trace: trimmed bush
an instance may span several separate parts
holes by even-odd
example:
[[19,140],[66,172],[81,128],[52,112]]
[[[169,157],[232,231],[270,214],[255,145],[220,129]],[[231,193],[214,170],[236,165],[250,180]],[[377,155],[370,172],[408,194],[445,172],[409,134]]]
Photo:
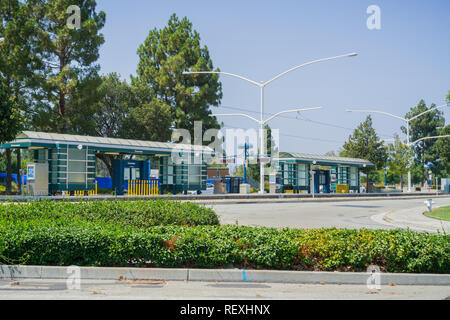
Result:
[[250,269],[267,269],[333,271],[365,271],[368,265],[377,264],[384,272],[450,273],[450,236],[414,232],[405,230],[369,230],[315,229],[311,230],[259,228],[231,226],[199,226],[195,227],[173,226],[165,226],[142,228],[74,219],[70,224],[55,223],[50,220],[32,220],[28,219],[11,221],[1,218],[0,223],[0,260],[6,264],[19,263],[31,265],[49,265],[168,267],[220,268],[231,266]]
[[34,222],[50,221],[56,225],[67,225],[77,221],[91,222],[101,225],[109,224],[123,226],[130,226],[140,228],[147,228],[162,225],[180,225],[184,226],[215,225],[219,225],[219,218],[212,209],[204,207],[191,203],[183,203],[174,201],[160,200],[153,200],[151,201],[98,201],[76,202],[46,201],[29,203],[17,205],[6,205],[0,206],[0,220],[13,221],[25,221]]

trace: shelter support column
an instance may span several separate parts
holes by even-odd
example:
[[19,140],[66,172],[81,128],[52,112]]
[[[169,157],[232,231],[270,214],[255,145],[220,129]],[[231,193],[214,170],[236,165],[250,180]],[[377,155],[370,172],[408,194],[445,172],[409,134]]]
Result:
[[17,185],[18,193],[21,194],[22,186],[21,169],[21,149],[17,149]]
[[6,155],[7,176],[6,179],[6,194],[11,194],[12,190],[12,177],[11,158],[11,149],[9,148],[7,148],[5,153]]

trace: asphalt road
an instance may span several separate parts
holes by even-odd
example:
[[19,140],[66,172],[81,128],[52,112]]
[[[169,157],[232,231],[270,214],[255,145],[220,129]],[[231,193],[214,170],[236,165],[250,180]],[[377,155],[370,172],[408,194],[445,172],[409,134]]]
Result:
[[[320,228],[324,227],[329,228],[333,227],[359,229],[359,228],[382,229],[391,229],[397,227],[374,221],[371,217],[379,214],[406,209],[421,208],[425,211],[424,199],[423,199],[379,200],[343,201],[337,202],[333,201],[321,202],[296,202],[292,201],[278,202],[246,203],[224,203],[208,205],[214,209],[220,217],[222,224],[235,224],[253,226],[260,226],[281,228],[285,227],[294,228]],[[450,205],[450,198],[439,198],[434,200],[436,206]]]
[[382,286],[380,290],[368,289],[366,285],[336,285],[263,283],[222,283],[175,281],[124,281],[90,280],[82,281],[79,289],[68,290],[65,280],[51,280],[22,279],[18,281],[0,280],[0,300],[33,299],[51,300],[58,299],[62,300],[85,299],[93,300],[114,299],[148,299],[154,300],[167,299],[176,300],[180,299],[199,300],[262,300],[266,299],[277,300],[285,299],[308,300],[318,299],[329,300],[364,299],[376,300],[381,299],[385,300],[404,299],[424,299],[441,300],[450,298],[450,288],[446,286]]

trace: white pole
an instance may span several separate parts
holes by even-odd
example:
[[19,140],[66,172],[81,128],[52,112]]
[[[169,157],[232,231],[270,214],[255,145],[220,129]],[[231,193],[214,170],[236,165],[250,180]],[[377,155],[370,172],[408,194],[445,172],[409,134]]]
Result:
[[[418,140],[415,142],[411,143],[410,138],[410,121],[411,121],[428,113],[441,108],[448,107],[448,105],[440,105],[442,106],[437,106],[408,119],[386,112],[374,110],[352,110],[348,109],[345,111],[350,112],[375,113],[385,115],[405,121],[407,124],[407,144],[409,147],[413,146],[418,142],[427,139],[446,137],[447,136],[429,137],[423,138]],[[410,158],[408,174],[408,192],[412,192],[411,187],[411,172],[412,158]]]
[[[264,119],[263,121],[264,113],[264,86],[261,86],[260,89],[260,142],[260,149],[261,157],[265,154],[264,135],[265,137],[264,130]],[[261,158],[260,161],[260,194],[264,194],[264,163]]]
[[[409,160],[408,177],[408,193],[410,193],[412,192],[411,185],[411,171],[412,159],[411,156]],[[408,119],[407,124],[407,145],[409,149],[411,149],[410,140],[410,122]]]
[[[260,142],[261,143],[260,150],[261,156],[265,156],[264,135],[264,125],[265,125],[263,112],[264,110],[264,87],[276,80],[293,71],[306,66],[317,63],[347,57],[352,57],[357,56],[357,53],[351,53],[343,55],[328,58],[320,59],[308,62],[304,64],[297,66],[286,71],[281,73],[268,81],[259,83],[253,80],[251,80],[242,76],[231,73],[218,71],[186,71],[182,73],[186,75],[195,74],[221,74],[231,76],[251,83],[260,87],[260,113],[260,129],[261,133]],[[260,160],[260,193],[264,195],[264,163]],[[270,120],[274,118],[273,116]],[[246,116],[250,118],[252,117]]]

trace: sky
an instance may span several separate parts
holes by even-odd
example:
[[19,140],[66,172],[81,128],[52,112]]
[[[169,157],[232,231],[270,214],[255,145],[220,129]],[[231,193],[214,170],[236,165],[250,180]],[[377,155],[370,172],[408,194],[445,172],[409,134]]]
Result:
[[[173,13],[189,19],[200,34],[202,44],[208,47],[214,65],[223,71],[238,74],[256,81],[265,81],[286,70],[309,61],[355,52],[359,56],[320,63],[296,70],[272,83],[265,90],[265,116],[289,109],[320,107],[324,109],[281,117],[270,122],[271,129],[280,129],[280,151],[320,154],[339,150],[357,125],[365,120],[366,114],[345,112],[346,109],[372,109],[403,116],[422,99],[428,104],[444,105],[450,86],[450,1],[446,0],[369,0],[319,0],[315,1],[291,0],[270,1],[260,0],[220,1],[208,0],[167,0],[163,1],[143,0],[97,0],[98,9],[106,12],[106,25],[102,31],[106,43],[101,47],[99,63],[103,74],[117,72],[126,80],[136,73],[138,61],[137,50],[152,29],[164,27]],[[220,108],[211,107],[215,113],[246,113],[259,118],[259,88],[236,78],[221,76],[223,96]],[[381,138],[389,141],[396,132],[405,140],[400,128],[403,123],[399,120],[380,115],[373,115],[373,124]],[[257,124],[248,119],[236,117],[218,117],[227,128],[256,128]],[[371,15],[366,12],[371,4],[380,7],[381,29],[369,30],[367,21]],[[449,123],[450,107],[443,112]]]

